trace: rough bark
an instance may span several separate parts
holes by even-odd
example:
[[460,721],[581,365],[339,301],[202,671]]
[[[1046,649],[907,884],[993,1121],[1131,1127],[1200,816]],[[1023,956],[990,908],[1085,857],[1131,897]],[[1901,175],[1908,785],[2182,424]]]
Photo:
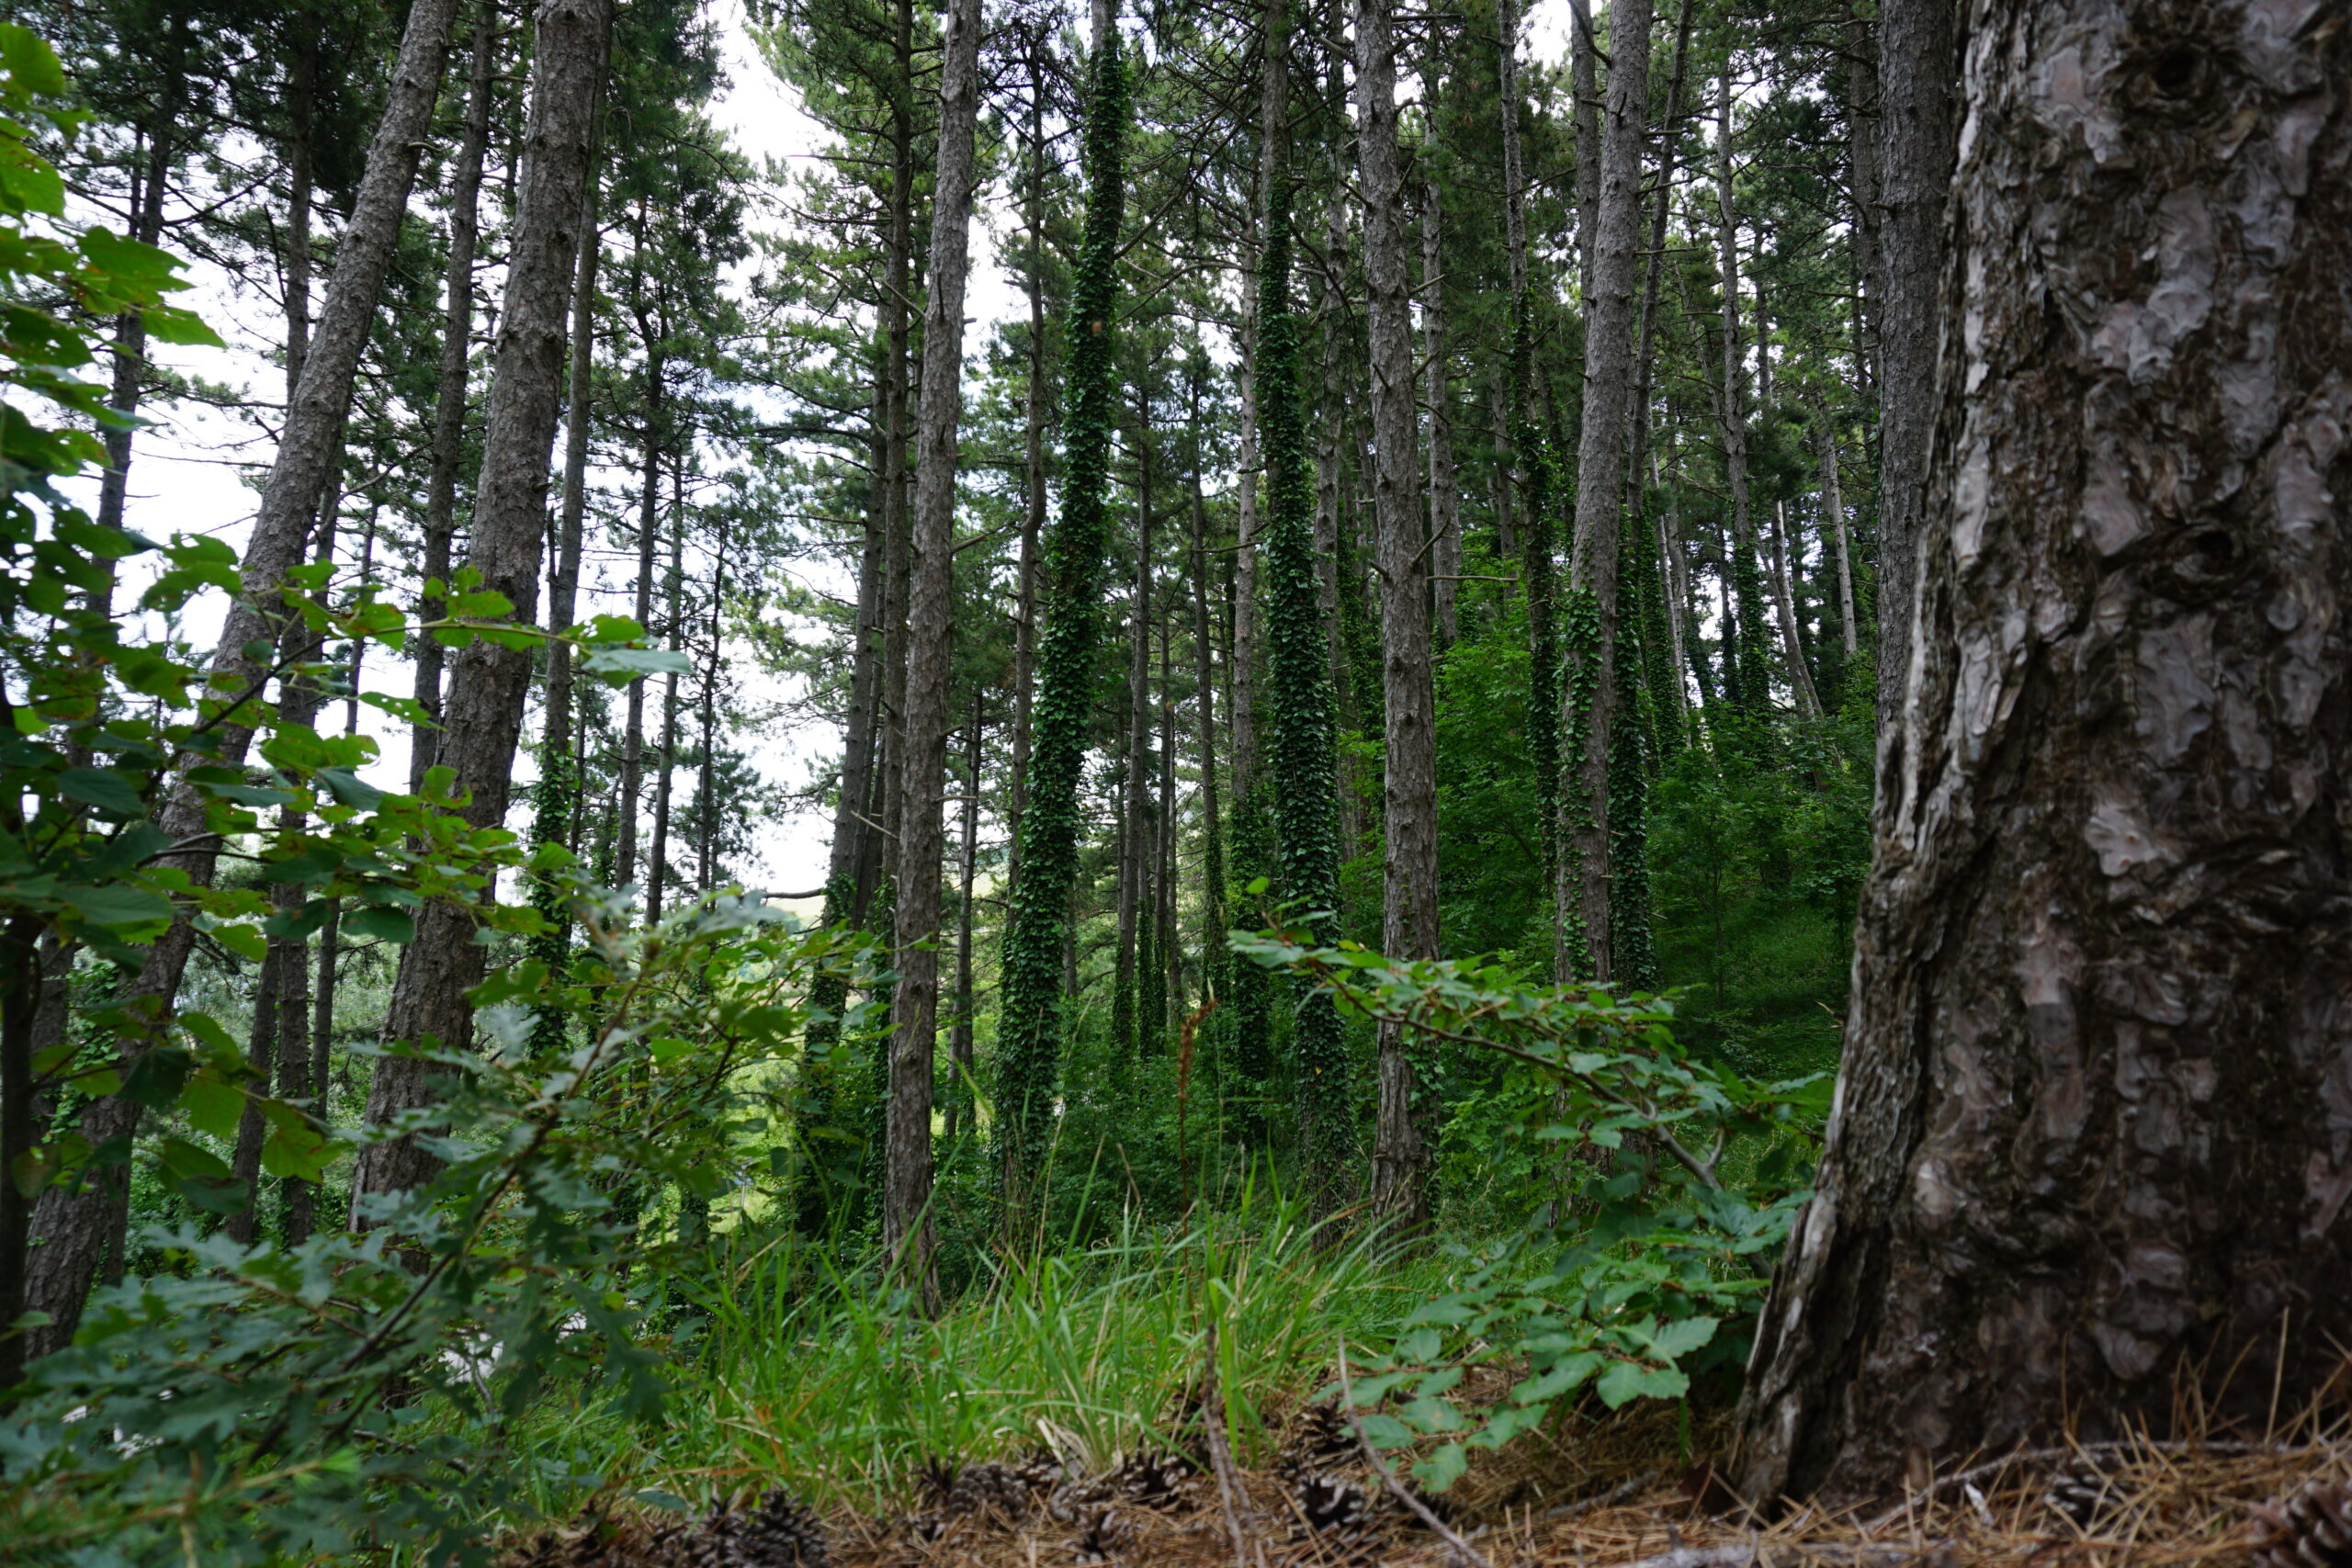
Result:
[[884,495],[884,653],[879,721],[883,758],[878,776],[881,830],[870,842],[881,852],[884,881],[897,886],[903,846],[899,837],[906,766],[906,713],[912,556],[909,446],[910,315],[914,288],[915,140],[913,13],[911,0],[896,0],[893,9],[893,49],[896,64],[889,117],[890,189],[881,321],[884,355],[881,483]]
[[[474,28],[464,129],[453,168],[442,348],[434,420],[432,456],[423,526],[421,570],[425,581],[447,581],[452,567],[456,498],[462,464],[473,314],[474,267],[479,233],[479,195],[488,143],[495,56],[495,11],[486,3],[479,6]],[[414,654],[414,697],[433,722],[412,728],[409,789],[421,794],[425,772],[435,763],[447,651],[436,639],[420,637]],[[420,607],[428,617],[441,613],[439,596],[428,596]]]
[[[568,382],[564,412],[565,448],[561,498],[548,592],[547,624],[551,630],[563,631],[574,623],[582,550],[594,348],[594,298],[602,245],[597,216],[599,182],[592,153],[572,289]],[[572,728],[574,675],[568,645],[555,642],[548,647],[541,748],[548,756],[559,755],[570,747]]]
[[1565,692],[1561,732],[1577,750],[1563,758],[1573,777],[1565,784],[1558,901],[1562,930],[1579,923],[1592,979],[1612,979],[1609,777],[1617,697],[1619,549],[1636,378],[1636,293],[1644,151],[1648,130],[1650,0],[1617,0],[1611,8],[1613,60],[1597,162],[1597,203],[1590,220],[1590,277],[1586,300],[1584,402],[1580,431],[1567,637],[1570,669]]
[[[486,413],[483,448],[467,564],[513,604],[515,624],[529,625],[537,615],[550,457],[560,412],[575,247],[582,243],[595,103],[605,70],[612,0],[542,0],[534,18],[535,49],[521,181]],[[462,814],[476,827],[503,824],[533,661],[531,651],[479,640],[454,658],[438,756],[469,797]],[[469,991],[481,979],[487,951],[474,942],[475,918],[464,908],[436,903],[421,913],[416,941],[405,952],[388,1011],[385,1036],[395,1043],[436,1040],[447,1048],[463,1049],[472,1038]],[[372,1194],[410,1189],[431,1178],[438,1162],[409,1138],[366,1146],[354,1178],[354,1216]],[[367,1119],[379,1124],[433,1098],[431,1076],[418,1058],[389,1056],[379,1061],[370,1089]]]
[[[1449,645],[1459,637],[1458,581],[1461,571],[1459,498],[1453,443],[1453,391],[1449,378],[1447,321],[1444,299],[1442,234],[1443,206],[1440,183],[1433,175],[1423,182],[1421,200],[1422,323],[1427,367],[1429,526],[1432,614],[1437,636]],[[1433,66],[1424,66],[1423,100],[1433,103],[1437,87]],[[1427,168],[1434,149],[1426,138],[1420,155]]]
[[1946,209],[1956,153],[1954,0],[1881,0],[1878,78],[1881,142],[1878,172],[1882,192],[1878,318],[1881,500],[1876,538],[1877,704],[1881,745],[1889,743],[1898,722],[1909,669],[1915,557],[1927,501],[1927,464],[1937,404],[1935,377],[1941,317],[1938,299],[1946,246]]
[[2297,1410],[2340,1377],[2352,1306],[2341,1284],[2352,1264],[2352,1143],[2340,1105],[2352,1064],[2352,626],[2344,610],[2352,571],[2352,311],[2338,253],[2352,226],[2352,29],[2324,6],[2160,0],[1974,0],[1968,9],[1967,145],[1956,176],[1913,649],[1900,723],[1881,748],[1874,863],[1862,897],[1843,1074],[1817,1186],[1763,1310],[1738,1473],[1749,1496],[1868,1496],[1978,1450],[2172,1431]]
[[958,464],[965,288],[975,172],[974,144],[978,98],[979,0],[953,0],[946,12],[939,86],[941,108],[923,335],[909,628],[895,963],[899,976],[894,997],[888,1124],[884,1243],[900,1276],[928,1303],[934,1299],[932,1125],[937,1004],[940,884],[944,842],[941,815],[952,640],[953,528]]
[[[1383,951],[1394,958],[1436,958],[1439,932],[1434,704],[1429,598],[1430,570],[1416,491],[1416,403],[1407,253],[1406,171],[1398,144],[1394,28],[1390,0],[1357,0],[1355,24],[1358,170],[1362,187],[1374,521],[1380,586],[1382,670],[1385,709]],[[1375,1213],[1396,1224],[1419,1227],[1429,1218],[1424,1176],[1430,1157],[1418,1078],[1403,1027],[1385,1021],[1377,1040],[1378,1104],[1372,1168],[1372,1196]]]

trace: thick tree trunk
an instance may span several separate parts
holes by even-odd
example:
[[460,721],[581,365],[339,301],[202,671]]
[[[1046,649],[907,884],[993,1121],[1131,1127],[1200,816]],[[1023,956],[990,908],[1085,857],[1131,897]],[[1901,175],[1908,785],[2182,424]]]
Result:
[[923,336],[916,484],[911,535],[913,567],[909,622],[895,963],[899,976],[893,1001],[883,1242],[896,1269],[927,1304],[934,1303],[932,1123],[938,985],[939,894],[944,847],[941,814],[952,641],[953,531],[957,475],[965,291],[975,165],[981,0],[953,0],[945,16],[940,88],[941,107]]
[[[1398,145],[1394,28],[1389,0],[1357,0],[1355,22],[1358,168],[1362,183],[1376,556],[1379,567],[1385,719],[1383,944],[1391,958],[1428,959],[1438,956],[1439,926],[1434,705],[1429,599],[1430,571],[1416,491],[1416,405],[1407,249],[1406,175]],[[1371,1190],[1375,1213],[1397,1224],[1419,1227],[1429,1218],[1424,1178],[1430,1156],[1418,1076],[1402,1026],[1385,1021],[1377,1039],[1378,1102]],[[1432,387],[1442,388],[1442,371],[1432,368]]]
[[[1619,0],[1611,8],[1613,52],[1605,124],[1597,151],[1597,203],[1590,220],[1590,279],[1586,300],[1584,400],[1579,442],[1567,637],[1570,670],[1563,703],[1562,733],[1572,743],[1581,738],[1581,753],[1566,756],[1557,908],[1562,932],[1581,927],[1581,942],[1561,940],[1555,963],[1557,979],[1586,978],[1569,972],[1568,954],[1580,944],[1595,980],[1612,979],[1609,768],[1617,701],[1619,553],[1636,376],[1636,294],[1643,158],[1648,126],[1650,0]],[[1593,143],[1579,142],[1580,165]]]
[[2286,13],[2236,0],[2177,13],[2142,0],[1976,0],[1969,6],[1968,146],[1957,173],[1909,686],[1897,729],[1883,743],[1874,863],[1862,897],[1843,1073],[1818,1182],[1761,1315],[1739,1475],[1749,1496],[1870,1496],[1983,1450],[2265,1422],[2336,1387],[2352,1329],[2352,1151],[2337,1105],[2352,1063],[2352,622],[2344,612],[2352,570],[2351,316],[2336,252],[2352,226],[2352,29],[2318,6]]
[[[500,314],[468,564],[513,604],[515,624],[530,625],[536,616],[551,451],[560,413],[576,245],[582,244],[595,105],[605,71],[613,0],[542,0],[536,16],[529,120],[503,305]],[[463,814],[476,827],[503,824],[511,794],[511,773],[534,661],[530,651],[481,641],[457,651],[438,755],[470,797]],[[435,1041],[459,1050],[471,1043],[472,1016],[468,993],[481,978],[487,952],[474,942],[475,919],[467,909],[438,903],[424,909],[395,984],[385,1028],[391,1042]],[[438,1162],[408,1138],[365,1147],[354,1178],[355,1217],[371,1195],[413,1188],[432,1178]],[[424,1063],[413,1058],[384,1057],[377,1065],[367,1114],[373,1124],[431,1100],[435,1092]]]
[[1915,558],[1928,501],[1927,468],[1937,408],[1936,370],[1942,319],[1939,297],[1944,271],[1946,210],[1956,153],[1955,84],[1958,76],[1951,0],[1882,0],[1879,9],[1879,110],[1883,221],[1877,237],[1881,268],[1878,306],[1881,502],[1876,537],[1877,706],[1881,747],[1890,744],[1898,725],[1910,663]]
[[[464,129],[452,173],[448,251],[445,276],[444,330],[423,534],[421,569],[424,580],[447,582],[452,568],[456,498],[462,464],[473,314],[474,267],[479,231],[479,195],[489,138],[496,39],[495,9],[486,2],[477,6]],[[447,650],[435,638],[419,637],[414,653],[414,698],[434,722],[413,727],[411,739],[410,791],[422,793],[424,775],[436,757]],[[424,615],[438,615],[442,601],[435,595],[424,602]]]

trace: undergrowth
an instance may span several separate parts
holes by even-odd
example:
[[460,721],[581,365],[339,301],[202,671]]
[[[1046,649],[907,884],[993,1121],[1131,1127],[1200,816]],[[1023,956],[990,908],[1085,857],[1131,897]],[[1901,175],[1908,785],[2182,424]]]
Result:
[[[1436,1251],[1385,1243],[1347,1216],[1318,1230],[1290,1200],[1247,1190],[1236,1208],[1173,1227],[1125,1221],[1101,1243],[994,1258],[985,1277],[929,1322],[873,1290],[867,1271],[838,1269],[829,1250],[778,1238],[738,1253],[721,1237],[708,1273],[673,1302],[675,1393],[662,1424],[616,1421],[607,1401],[585,1393],[550,1394],[514,1433],[518,1452],[603,1476],[606,1493],[689,1505],[780,1475],[817,1504],[880,1508],[912,1493],[927,1461],[968,1461],[1046,1447],[1092,1471],[1137,1447],[1201,1375],[1208,1324],[1218,1324],[1220,1379],[1240,1462],[1264,1459],[1283,1413],[1328,1379],[1343,1338],[1353,1352],[1390,1339],[1416,1306],[1449,1287],[1460,1263]],[[534,1501],[560,1517],[586,1499],[544,1492]]]

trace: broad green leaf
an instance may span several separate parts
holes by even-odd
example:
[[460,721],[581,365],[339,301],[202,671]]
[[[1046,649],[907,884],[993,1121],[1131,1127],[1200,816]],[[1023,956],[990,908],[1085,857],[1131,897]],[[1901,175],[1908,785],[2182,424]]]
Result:
[[169,901],[141,886],[121,883],[91,886],[70,886],[60,889],[57,896],[87,923],[127,933],[169,924],[173,911]]
[[142,815],[146,807],[137,786],[129,778],[115,771],[88,768],[71,768],[58,774],[58,786],[62,795],[119,818],[133,818]]
[[415,941],[415,922],[410,915],[400,909],[379,907],[364,907],[350,911],[344,917],[341,929],[345,932],[361,937],[402,944]]

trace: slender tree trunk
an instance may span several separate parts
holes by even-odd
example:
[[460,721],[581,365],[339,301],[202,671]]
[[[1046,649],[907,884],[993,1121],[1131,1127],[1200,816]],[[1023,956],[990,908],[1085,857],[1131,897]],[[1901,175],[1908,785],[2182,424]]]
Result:
[[[1749,1497],[1879,1495],[1973,1454],[2049,1443],[2251,1430],[2336,1396],[2352,1323],[2348,1155],[2337,1106],[2351,1051],[2352,641],[2346,364],[2352,328],[2337,253],[2352,224],[2352,32],[2335,18],[2295,34],[2245,0],[2200,9],[2198,41],[2150,42],[2148,12],[2132,5],[1972,0],[1965,122],[1975,129],[1957,169],[1920,544],[1912,677],[1896,731],[1882,742],[1874,861],[1862,897],[1842,1077],[1818,1180],[1760,1316],[1738,1473]],[[1889,298],[1888,378],[1899,359]]]
[[[1602,150],[1602,96],[1597,75],[1598,45],[1589,0],[1570,0],[1570,60],[1575,194],[1575,239],[1577,247],[1578,296],[1589,311],[1593,297],[1598,221],[1607,154]],[[1624,23],[1611,6],[1612,41],[1622,51]],[[1643,108],[1636,118],[1646,118],[1647,81],[1645,72],[1636,91]],[[1621,76],[1612,66],[1611,87],[1620,84]]]
[[[335,468],[357,371],[398,237],[439,91],[458,0],[419,0],[409,11],[386,102],[349,219],[336,246],[336,263],[272,467],[265,482],[241,573],[241,585],[212,661],[215,671],[250,681],[259,667],[243,649],[272,634],[272,605],[289,569],[300,561]],[[251,732],[238,727],[219,761],[240,762]]]
[[[1591,243],[1590,286],[1586,297],[1585,369],[1566,642],[1569,669],[1561,728],[1569,742],[1557,905],[1563,933],[1580,929],[1581,942],[1566,935],[1557,946],[1555,978],[1576,979],[1568,955],[1580,945],[1596,980],[1614,979],[1611,896],[1610,766],[1619,691],[1619,555],[1631,434],[1634,430],[1638,314],[1635,304],[1643,155],[1647,131],[1651,9],[1649,0],[1617,0],[1611,9],[1613,55],[1604,130],[1598,145],[1597,202],[1589,229]],[[1615,743],[1637,744],[1630,734]]]
[[1835,429],[1825,408],[1816,400],[1813,412],[1819,460],[1825,522],[1831,531],[1835,558],[1843,650],[1849,661],[1857,657],[1859,637],[1849,547],[1849,530],[1842,497]]
[[[447,582],[451,573],[456,524],[455,502],[462,466],[473,315],[474,267],[479,231],[479,195],[488,145],[496,53],[496,9],[482,0],[477,5],[464,127],[452,174],[448,252],[445,276],[444,331],[423,533],[421,570],[425,581]],[[437,749],[447,650],[435,638],[419,637],[414,655],[414,698],[432,722],[412,728],[409,790],[420,794]],[[439,615],[442,599],[430,595],[421,607],[427,615]]]
[[861,547],[857,601],[853,626],[852,669],[848,707],[843,720],[843,748],[829,863],[826,922],[862,922],[865,911],[860,891],[860,874],[869,836],[877,688],[879,684],[883,536],[877,518],[869,513]]
[[1197,374],[1188,387],[1193,635],[1199,732],[1199,783],[1203,828],[1202,926],[1202,990],[1204,1006],[1214,1005],[1223,998],[1227,932],[1225,910],[1225,852],[1217,773],[1216,689],[1210,612],[1206,504],[1202,486],[1201,386]]
[[[1270,515],[1265,541],[1272,735],[1269,769],[1283,896],[1300,905],[1311,937],[1327,940],[1340,902],[1335,705],[1314,540],[1314,501],[1307,471],[1299,371],[1299,324],[1292,306],[1292,182],[1281,107],[1291,27],[1283,0],[1269,0],[1265,12],[1267,161],[1262,188],[1258,384]],[[1303,985],[1295,987],[1292,1040],[1302,1170],[1316,1211],[1327,1213],[1348,1201],[1354,1190],[1353,1098],[1341,1024],[1329,995]]]
[[[1257,271],[1253,261],[1245,270],[1242,284],[1241,356],[1236,371],[1239,406],[1236,500],[1237,525],[1231,675],[1233,693],[1231,704],[1233,791],[1237,803],[1247,803],[1256,776],[1258,749],[1256,712],[1259,620],[1261,453],[1256,368],[1259,309]],[[1252,248],[1258,242],[1255,211],[1251,217]]]
[[[1376,554],[1379,570],[1384,712],[1384,951],[1394,958],[1424,959],[1438,957],[1439,931],[1434,703],[1430,618],[1430,568],[1415,488],[1417,456],[1404,166],[1398,145],[1394,31],[1390,0],[1357,0],[1355,24],[1358,170],[1362,186]],[[1377,1040],[1378,1107],[1371,1179],[1374,1211],[1394,1224],[1419,1228],[1428,1218],[1424,1175],[1430,1158],[1418,1077],[1403,1027],[1385,1021]],[[1432,388],[1443,385],[1432,355]],[[1433,221],[1426,235],[1435,252]]]
[[983,741],[982,693],[976,688],[967,731],[958,888],[955,1015],[950,1034],[950,1058],[955,1078],[948,1100],[945,1132],[951,1142],[958,1137],[974,1115],[971,1091],[975,1061],[974,908]]
[[[598,219],[598,177],[593,160],[584,195],[584,211],[572,288],[569,380],[565,407],[565,457],[554,567],[549,578],[548,626],[560,631],[573,624],[582,560],[594,351],[594,304],[597,271],[602,247]],[[558,642],[548,648],[542,746],[551,755],[569,750],[572,727],[574,673],[568,645]]]
[[1130,597],[1125,759],[1121,811],[1123,838],[1118,886],[1118,944],[1116,982],[1125,1019],[1114,1032],[1129,1063],[1147,1054],[1152,1030],[1145,1010],[1138,1005],[1140,967],[1148,969],[1149,869],[1156,861],[1150,807],[1149,626],[1150,622],[1152,527],[1148,438],[1143,426],[1149,412],[1139,395],[1136,440],[1139,457],[1137,483],[1138,520],[1136,572]]
[[1722,297],[1722,356],[1715,404],[1727,483],[1731,492],[1732,562],[1726,572],[1726,585],[1736,600],[1734,615],[1738,658],[1726,658],[1726,679],[1737,703],[1755,722],[1764,718],[1769,698],[1764,671],[1762,585],[1758,580],[1758,543],[1753,517],[1746,407],[1746,353],[1741,320],[1737,231],[1732,171],[1733,98],[1731,78],[1726,66],[1717,104],[1716,212],[1718,267]]
[[[662,457],[667,436],[664,410],[664,358],[657,349],[649,352],[645,374],[646,411],[642,449],[634,618],[641,628],[650,627],[655,581]],[[625,887],[636,879],[639,840],[639,807],[643,788],[645,679],[640,675],[628,682],[619,781],[619,820],[617,826],[616,882]],[[642,308],[638,312],[640,333],[649,344],[659,342]],[[639,230],[641,254],[643,227]],[[641,272],[636,280],[641,288]]]
[[[595,104],[605,70],[612,0],[542,0],[536,16],[529,122],[490,395],[468,564],[513,604],[515,623],[531,625],[537,611],[550,455],[559,415],[576,245],[589,242],[583,229]],[[533,665],[531,651],[481,641],[458,650],[438,755],[470,797],[463,815],[477,828],[502,825],[510,798],[512,766]],[[470,988],[481,979],[486,953],[475,942],[472,912],[440,903],[425,908],[401,967],[386,1021],[386,1036],[398,1043],[433,1039],[462,1050],[471,1040]],[[364,1148],[353,1180],[356,1218],[371,1195],[413,1188],[432,1178],[438,1161],[408,1138]],[[369,1094],[368,1120],[379,1125],[402,1111],[432,1102],[435,1091],[423,1061],[387,1056],[379,1061]]]
[[[296,397],[288,415],[243,565],[240,589],[210,664],[215,671],[250,686],[261,669],[243,651],[270,630],[262,607],[273,604],[288,570],[300,561],[325,490],[339,460],[341,428],[438,91],[457,0],[421,0],[412,6],[390,74],[386,107],[370,148]],[[80,1186],[48,1188],[38,1206],[33,1226],[40,1240],[27,1301],[51,1318],[30,1348],[35,1354],[70,1342],[91,1282],[110,1257],[119,1257],[128,1213],[127,1179],[121,1168],[108,1168]],[[159,998],[167,1012],[194,947],[195,927],[179,918],[151,950],[130,998]],[[81,1130],[94,1146],[106,1147],[136,1134],[139,1108],[116,1095],[93,1103]],[[204,832],[207,803],[194,789],[177,784],[161,817],[164,831],[176,841],[193,839]],[[242,764],[252,739],[249,726],[224,725],[220,752],[206,761],[229,767]],[[209,883],[218,855],[205,849],[174,858],[196,883]]]
[[1067,957],[1077,875],[1078,794],[1088,743],[1100,626],[1112,429],[1118,405],[1114,312],[1118,296],[1115,264],[1124,215],[1127,85],[1112,0],[1093,0],[1093,45],[1082,137],[1088,192],[1071,318],[1066,481],[1062,516],[1047,544],[1048,607],[1042,630],[1033,772],[1020,848],[1023,874],[1015,887],[1003,955],[996,1101],[1002,1222],[1007,1237],[1027,1242],[1046,1152],[1058,1072]]
[[699,758],[695,818],[696,895],[708,895],[718,884],[715,834],[719,809],[717,798],[717,732],[723,646],[722,615],[726,590],[726,563],[723,541],[714,574],[699,693]]
[[1437,636],[1448,646],[1459,638],[1458,594],[1461,558],[1458,493],[1453,442],[1453,392],[1449,376],[1443,252],[1443,199],[1437,170],[1439,154],[1434,107],[1440,96],[1435,29],[1422,70],[1422,95],[1428,125],[1419,156],[1425,174],[1421,190],[1422,326],[1427,360],[1429,550],[1431,605]]
[[1818,717],[1823,707],[1801,644],[1784,502],[1774,501],[1769,547],[1773,589],[1781,628],[1783,663],[1787,666],[1792,691],[1800,714]]
[[1881,231],[1883,220],[1877,152],[1883,133],[1878,118],[1878,88],[1874,30],[1871,20],[1858,8],[1846,20],[1845,64],[1853,220],[1849,236],[1860,288],[1855,308],[1858,369],[1865,384],[1871,380],[1876,344],[1872,320],[1877,290],[1882,287]]
[[[656,754],[657,770],[647,874],[646,920],[649,927],[658,926],[663,916],[670,880],[670,840],[673,807],[679,720],[678,674],[673,669],[663,677],[661,733]],[[691,449],[691,433],[682,433],[680,458],[672,470],[673,524],[666,578],[667,605],[662,635],[674,651],[684,651],[683,545],[685,529],[684,486],[684,452]]]
[[1909,667],[1915,557],[1925,515],[1929,445],[1938,405],[1936,377],[1946,240],[1944,226],[1956,155],[1955,85],[1959,78],[1951,0],[1883,0],[1879,8],[1879,98],[1883,220],[1877,240],[1882,266],[1878,304],[1881,502],[1876,532],[1877,705],[1881,745],[1891,743],[1898,729]]
[[1040,552],[1046,511],[1045,351],[1045,321],[1042,269],[1046,143],[1043,122],[1046,83],[1041,35],[1033,35],[1028,64],[1030,71],[1027,134],[1028,164],[1024,217],[1027,248],[1024,287],[1028,309],[1023,442],[1024,510],[1018,575],[1018,616],[1015,631],[1011,779],[1006,819],[1012,852],[1008,859],[1008,878],[1017,879],[1021,818],[1026,806],[1035,691]]
[[945,16],[940,83],[941,107],[923,338],[918,467],[912,530],[914,565],[910,610],[895,960],[899,976],[893,1004],[884,1241],[896,1267],[927,1303],[934,1303],[932,1125],[936,1023],[940,873],[944,850],[941,813],[952,642],[953,528],[957,473],[965,292],[978,97],[978,51],[982,23],[980,0],[953,0]]
[[883,697],[880,714],[883,756],[878,842],[885,863],[883,878],[896,889],[904,849],[901,820],[907,755],[906,722],[912,557],[909,451],[910,312],[912,299],[915,197],[912,0],[895,0],[893,49],[896,64],[889,118],[890,188],[885,300],[881,310],[885,357],[882,480],[886,503]]

